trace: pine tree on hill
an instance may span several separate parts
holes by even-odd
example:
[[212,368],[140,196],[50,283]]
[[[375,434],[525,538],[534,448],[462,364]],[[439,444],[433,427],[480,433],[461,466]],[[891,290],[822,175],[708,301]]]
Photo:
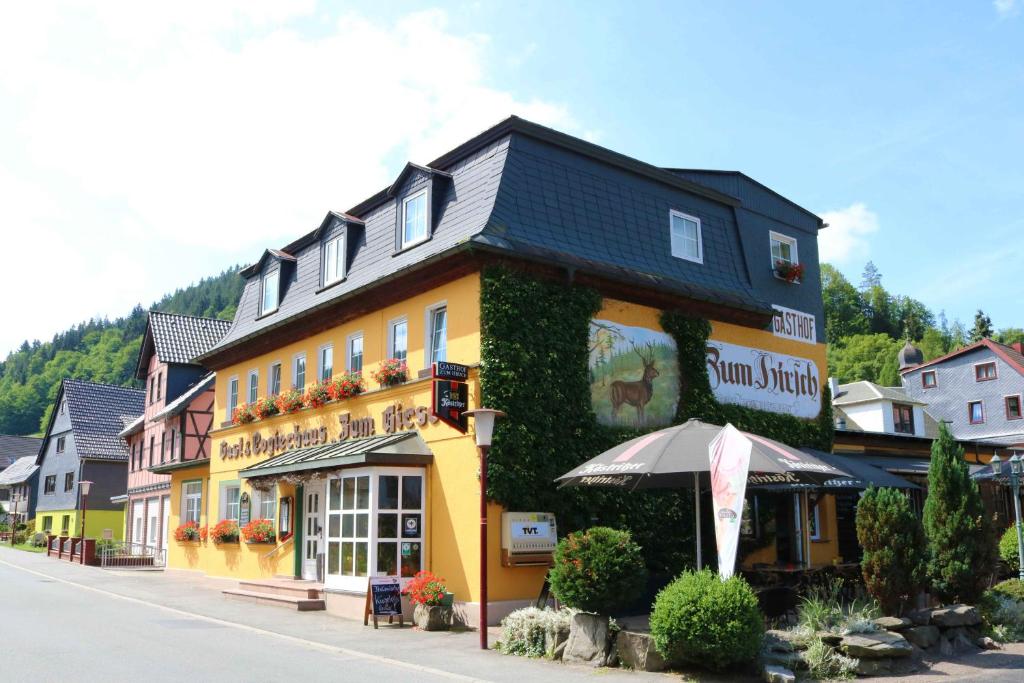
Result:
[[991,319],[979,308],[975,314],[974,325],[970,334],[970,338],[971,342],[975,342],[992,337],[993,332]]

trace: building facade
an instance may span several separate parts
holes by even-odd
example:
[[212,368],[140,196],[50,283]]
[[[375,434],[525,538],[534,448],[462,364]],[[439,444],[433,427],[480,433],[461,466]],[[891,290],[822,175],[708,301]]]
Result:
[[[318,228],[281,249],[269,249],[241,275],[247,279],[232,327],[216,345],[196,360],[217,373],[210,461],[151,468],[172,476],[170,526],[196,521],[210,532],[222,521],[271,520],[277,534],[271,543],[172,542],[168,566],[221,576],[257,579],[285,575],[323,581],[329,610],[361,614],[369,575],[409,576],[426,568],[446,578],[463,618],[472,622],[479,607],[478,461],[472,432],[437,416],[431,367],[441,361],[466,365],[469,407],[487,404],[481,388],[482,348],[489,342],[482,316],[484,269],[497,264],[550,282],[593,287],[604,300],[590,327],[590,395],[597,421],[614,426],[648,429],[673,423],[681,385],[675,342],[661,327],[660,313],[672,309],[709,320],[713,329],[701,362],[717,400],[815,420],[821,412],[825,358],[817,250],[820,219],[742,174],[658,168],[513,117],[425,166],[407,165],[392,185],[344,213],[329,213]],[[488,561],[492,621],[537,596],[547,571],[544,566],[506,566],[501,551],[502,506],[490,504]],[[374,377],[387,361],[405,368],[404,378],[392,383]],[[809,553],[816,562],[828,562],[835,551],[824,537]],[[353,396],[343,387],[361,377],[366,389]],[[332,379],[335,401],[318,393]],[[508,415],[525,427],[528,416]]]
[[[0,435],[0,514],[9,513],[13,508],[13,504],[16,500],[22,504],[19,513],[21,519],[30,519],[32,510],[27,510],[29,516],[25,518],[26,508],[30,502],[34,504],[34,497],[27,491],[22,492],[21,487],[27,484],[21,478],[25,464],[11,472],[7,471],[24,458],[30,458],[33,462],[39,450],[41,439],[33,437],[10,435]],[[17,483],[11,477],[19,478]]]
[[128,452],[119,433],[143,412],[143,392],[136,389],[65,379],[59,388],[36,462],[39,468],[36,483],[36,531],[66,536],[81,534],[82,499],[79,484],[82,480],[93,482],[87,502],[86,537],[122,539],[124,526],[123,505],[111,502],[111,497],[123,494],[127,486]]

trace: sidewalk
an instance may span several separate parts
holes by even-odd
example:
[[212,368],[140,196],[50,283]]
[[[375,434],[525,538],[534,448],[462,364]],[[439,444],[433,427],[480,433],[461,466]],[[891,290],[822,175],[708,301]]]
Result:
[[[182,572],[143,572],[100,570],[0,546],[0,570],[33,572],[89,590],[108,594],[111,601],[121,597],[176,611],[187,617],[212,619],[236,628],[272,634],[313,647],[320,646],[344,649],[354,656],[391,661],[446,672],[460,678],[513,683],[528,683],[544,681],[598,681],[639,683],[682,679],[679,674],[655,674],[603,668],[595,669],[502,655],[493,651],[479,651],[476,631],[424,632],[382,624],[378,631],[359,622],[330,616],[323,612],[300,612],[228,599],[219,591],[237,585],[236,581],[209,578]],[[938,664],[926,672],[902,678],[887,678],[883,680],[928,683],[951,681],[1024,681],[1024,644],[1010,644],[1003,651],[981,652]],[[730,675],[717,675],[695,670],[684,673],[683,680],[720,681],[758,680]],[[491,628],[491,645],[497,639],[498,629]]]

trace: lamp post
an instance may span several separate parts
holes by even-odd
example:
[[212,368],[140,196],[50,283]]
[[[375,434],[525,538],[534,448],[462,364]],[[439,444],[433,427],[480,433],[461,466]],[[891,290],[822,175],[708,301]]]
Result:
[[506,416],[502,411],[485,408],[479,408],[475,410],[466,411],[465,415],[473,417],[477,446],[480,452],[480,607],[479,616],[480,649],[488,649],[487,618],[487,605],[488,601],[487,586],[488,535],[487,518],[487,456],[491,445],[496,418]]
[[84,565],[85,543],[85,529],[87,505],[87,499],[91,486],[93,482],[85,480],[79,482],[82,501],[81,541],[80,542],[80,563]]
[[[1013,494],[1015,514],[1015,521],[1018,545],[1019,578],[1024,581],[1024,534],[1022,530],[1020,496],[1020,476],[1024,467],[1024,460],[1015,452],[1009,459],[1009,476]],[[1002,472],[1002,462],[998,454],[994,454],[990,462],[995,475],[999,476]]]
[[15,537],[17,532],[18,518],[18,507],[19,497],[15,497],[12,493],[13,510],[10,516],[10,526],[11,534],[10,543],[12,547],[15,545]]

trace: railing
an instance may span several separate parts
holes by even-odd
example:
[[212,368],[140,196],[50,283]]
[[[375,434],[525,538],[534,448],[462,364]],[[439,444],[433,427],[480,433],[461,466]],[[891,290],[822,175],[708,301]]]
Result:
[[294,540],[294,536],[290,536],[285,540],[281,544],[277,545],[267,553],[262,556],[262,559],[268,559],[284,548]]
[[133,569],[147,569],[164,567],[166,562],[166,550],[138,543],[119,541],[104,541],[101,547],[97,549],[101,568]]

